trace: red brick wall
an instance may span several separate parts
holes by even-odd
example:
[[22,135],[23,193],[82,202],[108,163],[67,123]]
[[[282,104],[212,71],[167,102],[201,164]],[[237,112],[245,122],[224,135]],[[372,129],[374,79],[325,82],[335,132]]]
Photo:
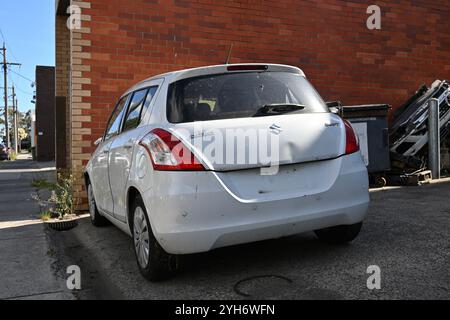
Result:
[[[83,27],[90,28],[90,33],[82,33],[82,39],[91,41],[91,45],[83,48],[83,52],[91,52],[90,59],[84,59],[82,63],[91,65],[90,72],[83,72],[83,77],[90,78],[90,84],[82,84],[83,90],[91,90],[91,96],[83,98],[84,102],[91,103],[91,109],[82,110],[83,115],[91,115],[91,123],[84,123],[91,128],[91,134],[83,136],[83,140],[93,140],[102,135],[106,120],[118,96],[131,85],[149,76],[172,70],[211,64],[219,64],[225,61],[230,43],[234,44],[231,62],[269,62],[291,64],[300,67],[326,100],[339,100],[346,104],[371,103],[387,103],[398,106],[423,83],[429,84],[436,79],[450,78],[450,26],[449,22],[450,2],[446,0],[428,1],[412,0],[390,1],[289,0],[247,0],[237,1],[195,0],[191,1],[167,0],[96,0],[91,2],[90,8],[83,9],[83,13],[91,16],[91,21],[83,21]],[[379,5],[382,11],[381,30],[367,30],[366,25],[366,8],[373,3]],[[90,153],[94,147],[83,147],[83,153]]]

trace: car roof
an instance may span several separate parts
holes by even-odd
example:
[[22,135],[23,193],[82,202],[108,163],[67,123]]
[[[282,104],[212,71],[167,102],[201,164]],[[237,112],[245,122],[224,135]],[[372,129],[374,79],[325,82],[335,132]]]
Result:
[[[169,84],[179,80],[194,77],[215,74],[233,73],[252,72],[266,72],[270,71],[275,72],[285,72],[294,73],[299,75],[305,77],[304,73],[300,68],[293,66],[280,64],[262,63],[242,63],[240,64],[227,64],[206,66],[175,71],[165,73],[148,78],[136,84],[127,90],[122,96],[124,96],[131,92],[147,87],[155,80],[163,79],[169,83]],[[258,69],[258,67],[266,67],[264,70]],[[228,68],[235,69],[231,72]],[[242,67],[247,67],[244,71]]]

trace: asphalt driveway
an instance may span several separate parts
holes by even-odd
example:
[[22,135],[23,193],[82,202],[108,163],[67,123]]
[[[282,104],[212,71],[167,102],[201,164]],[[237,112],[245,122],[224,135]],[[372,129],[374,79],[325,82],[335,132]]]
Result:
[[[211,252],[182,257],[182,271],[173,279],[158,283],[149,283],[142,278],[136,266],[131,239],[113,226],[98,228],[92,227],[88,219],[83,219],[78,227],[66,233],[51,232],[50,239],[62,272],[68,264],[78,264],[82,269],[82,290],[75,294],[79,299],[94,298],[167,299],[235,299],[252,298],[285,299],[450,299],[450,180],[439,183],[417,187],[407,187],[371,192],[370,211],[360,237],[350,245],[332,246],[319,242],[311,232],[286,238],[220,249]],[[368,276],[367,267],[371,265],[378,265],[381,270],[381,290],[368,290],[366,283]]]

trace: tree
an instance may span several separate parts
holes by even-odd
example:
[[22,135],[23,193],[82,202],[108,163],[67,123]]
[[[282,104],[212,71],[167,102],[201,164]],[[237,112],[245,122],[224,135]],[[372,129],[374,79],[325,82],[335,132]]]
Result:
[[23,128],[29,132],[31,129],[31,110],[25,113],[19,112],[18,116],[19,126]]
[[25,140],[28,136],[28,134],[24,128],[19,128],[18,131],[19,140]]

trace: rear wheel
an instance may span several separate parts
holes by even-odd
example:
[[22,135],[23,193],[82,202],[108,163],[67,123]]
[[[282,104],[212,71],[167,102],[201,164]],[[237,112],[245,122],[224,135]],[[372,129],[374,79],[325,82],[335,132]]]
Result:
[[318,230],[315,231],[316,236],[321,240],[328,243],[335,244],[340,244],[350,242],[356,238],[359,234],[362,226],[362,222],[350,225],[344,225],[336,226]]
[[98,227],[106,225],[108,223],[107,219],[102,216],[99,212],[96,203],[92,186],[93,185],[89,182],[87,186],[88,201],[90,214],[91,222],[94,226]]
[[134,249],[139,269],[142,275],[147,279],[151,281],[158,281],[168,278],[176,268],[176,257],[164,251],[157,241],[152,232],[146,210],[141,197],[137,196],[131,209],[133,213],[132,220],[132,229]]

